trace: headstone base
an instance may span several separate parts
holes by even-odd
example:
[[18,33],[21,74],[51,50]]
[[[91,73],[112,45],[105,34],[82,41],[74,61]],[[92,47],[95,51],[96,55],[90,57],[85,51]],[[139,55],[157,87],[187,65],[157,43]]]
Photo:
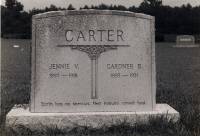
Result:
[[130,124],[134,125],[136,122],[139,123],[147,123],[151,117],[154,118],[158,117],[163,116],[167,117],[167,119],[170,119],[175,122],[180,118],[179,113],[174,109],[168,105],[166,104],[158,104],[157,103],[155,111],[141,112],[94,112],[72,113],[31,113],[27,107],[27,109],[14,107],[7,115],[6,122],[6,126],[9,127],[14,127],[20,125],[26,126],[27,127],[31,129],[41,129],[42,126],[48,127],[57,126],[57,128],[62,128],[64,127],[71,128],[79,126],[86,126],[94,128],[99,128],[103,126],[109,126],[118,124],[125,121]]
[[179,48],[189,48],[200,47],[200,45],[196,44],[192,45],[175,45],[172,47]]

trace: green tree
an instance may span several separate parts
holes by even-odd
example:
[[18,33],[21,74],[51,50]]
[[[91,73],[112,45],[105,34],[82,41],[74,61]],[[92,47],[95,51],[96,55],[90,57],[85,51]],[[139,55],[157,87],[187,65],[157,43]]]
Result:
[[68,10],[75,10],[75,8],[71,5],[73,4],[70,4],[67,9]]
[[16,0],[6,0],[6,3],[5,4],[8,10],[18,11],[22,11],[24,6],[19,2]]
[[46,7],[45,10],[46,11],[58,11],[58,9],[55,5],[51,4],[50,7]]
[[109,6],[105,4],[102,4],[97,7],[101,10],[109,9]]
[[23,11],[24,6],[19,2],[16,1],[15,6],[15,11]]
[[[99,5],[85,6],[79,9],[86,9],[119,10],[128,10],[132,12],[138,12],[148,14],[154,16],[155,16],[156,37],[160,39],[163,39],[163,34],[199,34],[200,32],[200,6],[192,7],[190,4],[184,5],[180,7],[174,7],[166,6],[162,5],[162,0],[144,0],[139,7],[132,6],[127,9],[126,7],[119,5],[110,5],[101,4]],[[1,33],[2,35],[7,34],[7,35],[14,34],[31,35],[31,19],[32,15],[33,15],[50,11],[65,10],[65,8],[56,7],[55,5],[41,9],[37,9],[35,8],[31,10],[28,12],[23,11],[23,5],[19,2],[16,0],[6,0],[6,4],[5,6],[1,6],[1,15],[2,19],[1,28]],[[68,10],[73,10],[75,9],[71,4],[68,6]]]
[[154,7],[158,7],[162,6],[162,0],[145,0],[140,4],[140,8],[145,8]]
[[16,0],[6,0],[6,4],[4,9],[3,7],[3,12],[1,12],[2,21],[1,28],[1,35],[6,37],[10,37],[7,35],[13,35],[13,37],[18,38],[26,38],[30,37],[31,23],[31,18],[29,14],[27,12],[23,11],[23,7],[24,7],[21,3]]
[[90,9],[86,4],[83,8],[79,8],[82,9]]
[[13,9],[13,8],[15,4],[16,0],[6,0],[5,4],[8,9]]

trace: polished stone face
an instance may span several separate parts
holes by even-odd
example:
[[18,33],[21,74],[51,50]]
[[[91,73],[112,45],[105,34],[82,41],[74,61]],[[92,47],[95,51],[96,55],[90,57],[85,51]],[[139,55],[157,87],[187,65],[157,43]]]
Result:
[[154,18],[150,16],[142,14],[137,14],[128,12],[110,11],[102,11],[90,10],[88,11],[67,11],[51,12],[37,15],[33,17],[32,66],[31,112],[84,112],[107,111],[150,111],[154,110],[155,104],[155,59],[154,24]]

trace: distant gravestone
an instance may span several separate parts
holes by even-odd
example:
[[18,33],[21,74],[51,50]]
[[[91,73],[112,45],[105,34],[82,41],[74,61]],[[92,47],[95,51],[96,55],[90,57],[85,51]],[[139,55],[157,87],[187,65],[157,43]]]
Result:
[[[154,31],[154,18],[147,15],[128,12],[88,10],[82,11],[67,11],[51,12],[37,15],[33,17],[32,48],[32,75],[31,106],[30,111],[19,109],[15,109],[10,112],[7,117],[7,123],[10,124],[17,118],[20,123],[20,118],[25,122],[26,118],[24,115],[29,115],[28,121],[39,122],[45,124],[49,124],[59,120],[59,124],[67,125],[71,123],[80,123],[86,122],[90,124],[94,124],[110,122],[111,120],[122,119],[130,117],[129,121],[136,120],[137,113],[144,119],[146,115],[168,114],[178,117],[178,113],[168,105],[156,105],[155,95],[156,96],[155,50]],[[15,116],[16,112],[18,116]]]
[[198,45],[195,45],[195,37],[191,35],[179,35],[178,37],[177,35],[176,42],[176,46],[174,47],[198,47]]

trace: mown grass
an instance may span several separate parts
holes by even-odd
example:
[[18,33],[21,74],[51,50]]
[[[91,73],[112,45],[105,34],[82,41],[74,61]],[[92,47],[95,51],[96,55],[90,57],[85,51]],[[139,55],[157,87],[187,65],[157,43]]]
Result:
[[200,136],[200,79],[200,48],[171,48],[171,46],[166,44],[157,45],[156,51],[157,73],[157,103],[167,103],[173,107],[179,112],[181,116],[178,127],[182,127],[182,129],[189,132],[187,136]]
[[[155,119],[151,119],[148,124],[137,124],[133,125],[133,126],[126,122],[122,122],[117,125],[113,125],[109,127],[102,127],[97,129],[83,126],[78,126],[72,129],[68,128],[63,128],[59,129],[58,127],[54,126],[48,128],[44,127],[39,131],[35,130],[31,130],[24,126],[15,126],[15,129],[11,128],[7,128],[6,132],[8,136],[63,136],[67,135],[72,136],[88,136],[92,135],[99,136],[108,136],[112,135],[119,136],[200,136],[200,67],[200,48],[172,48],[173,43],[170,44],[166,43],[157,44],[156,49],[156,58],[157,80],[157,103],[167,103],[178,111],[180,112],[181,117],[179,121],[175,123],[169,121],[164,117]],[[25,53],[18,56],[9,59],[9,65],[5,64],[8,60],[3,62],[3,66],[5,67],[3,75],[3,103],[6,114],[14,104],[24,103],[28,103],[30,96],[30,81],[29,77],[30,67],[26,66],[27,65],[17,61],[27,61],[26,57],[30,57],[30,53],[23,52]],[[4,54],[4,57],[9,55],[7,50]],[[23,71],[22,75],[15,73]],[[14,55],[17,53],[13,53],[10,55]],[[27,44],[27,40],[26,42],[23,44]],[[11,67],[9,66],[14,65]],[[5,121],[5,115],[4,118]]]
[[72,128],[58,128],[57,126],[47,127],[42,127],[42,129],[38,131],[39,130],[31,130],[31,129],[24,126],[16,126],[16,129],[10,128],[7,129],[7,134],[10,136],[61,136],[110,136],[159,136],[187,136],[192,135],[190,131],[185,128],[180,122],[174,123],[172,121],[168,121],[165,117],[155,119],[151,119],[149,123],[147,124],[138,124],[130,125],[130,124],[126,122],[122,122],[116,125],[113,125],[109,127],[103,126],[105,127],[98,128],[94,128],[83,126],[79,126]]

